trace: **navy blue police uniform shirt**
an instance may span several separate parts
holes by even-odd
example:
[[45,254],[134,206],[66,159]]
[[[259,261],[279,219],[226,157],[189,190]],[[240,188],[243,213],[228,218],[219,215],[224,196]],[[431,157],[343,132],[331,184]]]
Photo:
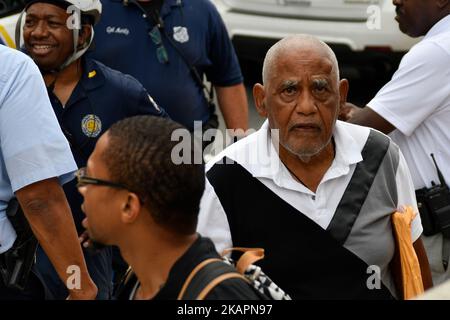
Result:
[[103,13],[100,21],[95,28],[95,50],[91,53],[92,57],[113,68],[136,77],[152,95],[165,109],[171,118],[192,130],[194,120],[208,121],[209,111],[203,90],[194,79],[187,65],[179,54],[169,42],[168,37],[197,69],[202,77],[206,73],[207,79],[217,86],[229,86],[242,83],[243,79],[239,64],[233,47],[223,22],[217,10],[209,0],[184,1],[176,0],[168,0],[164,1],[160,14],[164,22],[164,29],[167,36],[162,36],[162,43],[168,54],[168,64],[160,63],[157,56],[157,46],[152,40],[149,34],[153,27],[143,16],[142,12],[136,5],[129,3],[126,7],[121,0],[104,0],[103,5]]
[[[150,115],[167,117],[167,113],[157,105],[144,88],[135,78],[121,73],[108,67],[97,61],[87,58],[82,58],[83,74],[64,107],[50,89],[49,92],[50,100],[63,132],[69,142],[74,157],[78,167],[86,166],[88,158],[93,151],[96,143],[100,136],[114,123],[125,118],[137,115]],[[81,222],[85,215],[81,210],[82,197],[76,187],[76,178],[63,186],[65,192],[73,213],[78,231],[82,231]]]

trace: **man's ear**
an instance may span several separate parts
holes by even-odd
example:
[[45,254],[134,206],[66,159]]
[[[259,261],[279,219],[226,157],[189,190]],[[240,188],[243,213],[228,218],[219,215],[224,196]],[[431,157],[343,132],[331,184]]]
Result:
[[88,42],[91,36],[91,31],[92,33],[91,26],[87,24],[83,24],[85,25],[82,25],[80,30],[79,31],[78,46],[82,46],[84,43]]
[[268,118],[267,117],[267,110],[265,100],[265,90],[264,86],[258,83],[254,85],[253,89],[253,93],[254,103],[257,110],[260,116]]
[[141,209],[141,204],[139,200],[139,197],[134,193],[130,192],[129,191],[125,200],[122,205],[121,212],[121,221],[126,224],[130,224],[134,222],[138,217],[140,213]]
[[349,83],[347,79],[341,79],[339,83],[339,89],[340,95],[339,108],[341,108],[345,107],[347,101],[347,97],[349,89]]

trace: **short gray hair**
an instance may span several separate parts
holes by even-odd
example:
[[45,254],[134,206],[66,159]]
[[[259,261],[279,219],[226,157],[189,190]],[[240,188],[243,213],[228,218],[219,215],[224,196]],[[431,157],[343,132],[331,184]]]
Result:
[[317,47],[318,50],[322,49],[326,55],[331,61],[333,65],[333,69],[336,73],[337,79],[339,79],[339,68],[337,59],[335,54],[331,48],[324,42],[317,38],[313,36],[305,34],[298,34],[283,38],[271,47],[266,54],[263,65],[262,74],[263,84],[267,83],[269,74],[271,73],[276,60],[280,54],[286,50],[300,49],[303,47],[310,47],[312,46]]

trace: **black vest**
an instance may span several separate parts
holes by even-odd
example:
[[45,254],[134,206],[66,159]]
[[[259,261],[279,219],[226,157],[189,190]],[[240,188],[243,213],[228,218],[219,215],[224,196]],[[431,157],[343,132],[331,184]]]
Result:
[[357,164],[355,171],[327,230],[325,230],[275,194],[240,165],[229,160],[215,164],[207,173],[207,177],[214,189],[226,213],[234,247],[261,247],[265,249],[266,256],[259,264],[268,276],[294,299],[394,299],[389,290],[382,283],[380,289],[369,289],[366,282],[372,273],[368,272],[368,265],[356,255],[343,247],[367,195],[380,165],[389,147],[390,139],[372,129],[362,153],[364,160]]

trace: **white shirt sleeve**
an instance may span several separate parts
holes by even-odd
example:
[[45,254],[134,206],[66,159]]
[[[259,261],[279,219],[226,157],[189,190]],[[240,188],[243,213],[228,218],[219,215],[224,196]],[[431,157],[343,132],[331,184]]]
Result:
[[411,176],[405,159],[403,155],[399,149],[399,163],[396,175],[397,193],[398,197],[397,208],[400,210],[402,206],[411,206],[416,214],[416,216],[412,222],[411,231],[412,241],[414,242],[419,238],[423,231],[423,228],[421,222],[420,215],[418,210],[416,198]]
[[225,249],[232,247],[231,233],[226,214],[212,186],[206,178],[205,191],[201,200],[199,217],[197,231],[203,236],[208,237],[212,240],[216,247],[216,249],[220,254]]
[[14,66],[8,74],[2,74],[1,80],[0,105],[0,146],[6,170],[13,192],[35,182],[54,177],[59,177],[62,184],[73,178],[73,173],[77,167],[70,150],[69,145],[61,130],[49,100],[43,79],[37,67],[29,58],[18,55],[9,55],[6,60],[10,59]]
[[393,76],[392,80],[386,84],[368,104],[369,107],[407,136],[410,136],[417,127],[438,108],[448,96],[448,85],[450,57],[440,46],[433,42],[428,41],[419,44],[412,48],[409,53],[405,55],[398,69]]

